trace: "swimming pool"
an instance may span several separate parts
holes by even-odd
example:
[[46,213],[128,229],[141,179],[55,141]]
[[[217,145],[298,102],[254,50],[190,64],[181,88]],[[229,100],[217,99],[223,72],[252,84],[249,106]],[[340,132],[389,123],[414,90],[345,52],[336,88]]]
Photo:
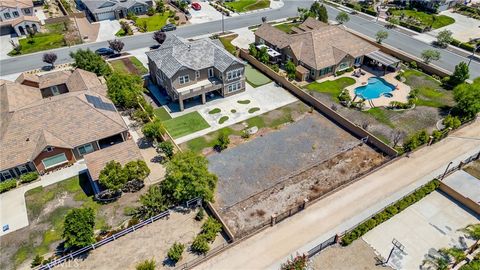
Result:
[[378,77],[372,77],[368,79],[368,84],[366,85],[355,88],[355,94],[358,96],[364,98],[362,99],[368,100],[378,98],[383,95],[383,94],[392,92],[395,87],[395,86],[387,82],[382,78]]

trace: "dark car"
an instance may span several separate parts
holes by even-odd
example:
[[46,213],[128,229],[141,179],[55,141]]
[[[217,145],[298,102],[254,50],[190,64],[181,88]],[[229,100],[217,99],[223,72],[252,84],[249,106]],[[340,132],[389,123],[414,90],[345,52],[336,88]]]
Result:
[[106,56],[114,54],[114,51],[112,49],[108,48],[100,48],[96,50],[95,53],[102,56]]
[[161,28],[161,31],[165,32],[170,31],[176,30],[176,25],[174,24],[167,24]]

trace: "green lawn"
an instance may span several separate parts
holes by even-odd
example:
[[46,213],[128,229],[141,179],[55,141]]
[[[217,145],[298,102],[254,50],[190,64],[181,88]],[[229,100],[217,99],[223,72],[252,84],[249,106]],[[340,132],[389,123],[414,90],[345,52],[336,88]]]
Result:
[[225,2],[224,5],[231,8],[237,12],[245,12],[259,9],[268,8],[270,5],[270,0],[235,0],[237,1],[229,2]]
[[163,15],[158,13],[152,16],[146,17],[140,17],[135,21],[136,25],[142,25],[142,22],[145,21],[147,22],[147,31],[149,32],[159,30],[165,25],[166,25],[168,17],[169,14],[166,11]]
[[392,128],[396,127],[395,126],[390,119],[390,117],[386,114],[386,110],[384,108],[376,107],[363,112],[372,116],[378,121]]
[[165,121],[173,118],[170,115],[164,107],[160,107],[154,110],[154,115],[161,121]]
[[[115,71],[117,71],[125,73],[132,73],[138,75],[142,75],[148,73],[148,69],[144,67],[144,66],[136,57],[132,56],[130,56],[132,57],[115,60],[109,62],[112,66]],[[124,63],[128,61],[133,65],[134,69],[135,70],[129,70],[126,63]]]
[[289,22],[291,23],[284,23],[276,25],[274,27],[283,31],[287,33],[291,33],[291,28],[296,27],[302,23],[295,22],[297,23]]
[[262,73],[258,70],[248,64],[245,69],[245,72],[246,80],[249,84],[255,88],[269,83],[271,82],[270,78],[269,78]]
[[220,37],[219,39],[223,45],[225,49],[231,53],[232,55],[236,55],[236,47],[230,42],[234,39],[238,37],[238,34],[233,34],[235,35],[224,36],[226,37]]
[[335,80],[331,81],[330,80],[319,83],[317,82],[313,82],[305,86],[306,89],[313,91],[317,91],[317,92],[330,94],[333,99],[338,102],[338,97],[345,87],[352,85],[356,82],[353,78],[346,77],[342,77]]
[[240,136],[242,134],[238,131],[236,131],[228,127],[226,127],[219,130],[210,133],[204,136],[193,139],[184,144],[183,147],[187,149],[198,153],[202,151],[204,149],[210,147],[214,147],[217,141],[218,136],[222,133],[226,133],[228,135],[236,135]]
[[415,105],[422,106],[434,107],[439,108],[453,106],[454,104],[452,91],[445,90],[441,87],[441,83],[430,76],[417,70],[409,69],[402,73],[406,80],[405,83],[413,89],[411,90],[416,89],[418,92],[418,98]]
[[431,25],[433,29],[435,29],[443,27],[454,23],[455,21],[454,19],[445,15],[441,15],[429,14],[424,12],[411,10],[396,10],[392,12],[393,14],[399,16],[403,13],[405,17],[411,17],[415,18],[419,21],[426,26],[430,26]]
[[178,138],[192,133],[198,131],[211,127],[202,116],[197,112],[192,112],[187,114],[186,114],[163,122],[165,127],[173,138]]

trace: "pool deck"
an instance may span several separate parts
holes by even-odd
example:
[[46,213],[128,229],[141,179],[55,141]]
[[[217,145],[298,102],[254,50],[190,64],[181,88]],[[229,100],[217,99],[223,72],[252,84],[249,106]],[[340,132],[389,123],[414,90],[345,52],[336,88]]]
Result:
[[[397,80],[395,77],[399,72],[391,72],[384,75],[379,76],[367,70],[362,67],[362,71],[366,74],[359,77],[352,76],[353,72],[348,72],[340,76],[335,77],[331,76],[317,80],[318,83],[328,80],[335,80],[342,77],[349,77],[355,79],[356,83],[344,89],[348,90],[352,99],[355,97],[355,88],[366,85],[368,83],[368,79],[372,77],[380,77],[389,83],[397,87],[390,93],[394,96],[390,97],[386,97],[382,96],[371,100],[375,107],[388,107],[390,102],[395,101],[406,103],[408,102],[408,96],[410,92],[411,88],[407,85]],[[363,108],[367,109],[371,108],[370,103],[367,101],[364,102],[365,107]]]

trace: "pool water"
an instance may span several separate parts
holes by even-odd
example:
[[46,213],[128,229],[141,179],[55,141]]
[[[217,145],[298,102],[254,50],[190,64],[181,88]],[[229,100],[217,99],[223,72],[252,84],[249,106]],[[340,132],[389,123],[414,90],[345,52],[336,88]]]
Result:
[[378,98],[384,94],[392,92],[395,88],[395,86],[387,82],[382,78],[378,77],[372,77],[368,79],[368,84],[366,85],[355,88],[355,94],[360,97],[361,97],[366,100],[368,100]]

